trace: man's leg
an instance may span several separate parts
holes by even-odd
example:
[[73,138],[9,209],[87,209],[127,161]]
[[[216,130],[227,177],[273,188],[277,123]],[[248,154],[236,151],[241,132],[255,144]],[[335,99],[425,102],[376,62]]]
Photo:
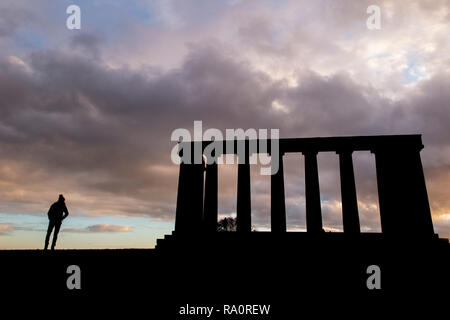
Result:
[[47,250],[49,242],[50,236],[54,227],[54,222],[51,220],[49,220],[49,222],[46,236],[45,241],[45,245],[44,250]]
[[55,222],[55,229],[53,235],[52,245],[51,249],[54,250],[54,246],[55,247],[58,235],[61,225],[61,221],[57,221],[59,222]]

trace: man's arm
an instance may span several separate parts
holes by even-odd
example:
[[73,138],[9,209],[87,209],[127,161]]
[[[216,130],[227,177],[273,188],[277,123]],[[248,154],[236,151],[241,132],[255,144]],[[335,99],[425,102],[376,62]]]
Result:
[[64,204],[63,210],[64,214],[62,218],[63,219],[65,219],[69,214],[68,210],[66,205]]

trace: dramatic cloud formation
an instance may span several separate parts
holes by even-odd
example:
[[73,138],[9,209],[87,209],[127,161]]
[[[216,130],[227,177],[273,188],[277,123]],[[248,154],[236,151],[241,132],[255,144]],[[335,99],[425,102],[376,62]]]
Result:
[[[178,168],[170,162],[171,134],[175,128],[192,128],[194,120],[202,120],[204,128],[279,128],[282,137],[422,133],[425,146],[422,155],[435,226],[442,236],[450,236],[448,223],[450,175],[449,114],[450,88],[449,1],[381,1],[382,30],[371,31],[366,28],[366,9],[370,1],[318,1],[313,4],[303,1],[200,1],[193,5],[185,1],[109,2],[80,2],[83,14],[82,31],[65,30],[65,4],[52,5],[47,1],[38,1],[41,5],[31,9],[25,1],[5,1],[0,8],[0,211],[6,213],[43,214],[58,193],[65,193],[71,215],[90,217],[127,216],[147,216],[160,221],[174,221]],[[373,155],[362,153],[354,157],[361,220],[364,231],[379,231],[378,203]],[[329,230],[340,230],[342,226],[337,155],[318,155],[324,220]],[[288,221],[291,229],[303,229],[305,221],[303,163],[300,155],[286,157],[285,169]],[[253,224],[262,229],[269,227],[269,179],[259,176],[255,167],[252,173]],[[236,169],[227,165],[220,173],[220,214],[224,216],[235,213]],[[134,232],[130,227],[103,224],[80,229],[68,228],[64,231],[101,232]]]

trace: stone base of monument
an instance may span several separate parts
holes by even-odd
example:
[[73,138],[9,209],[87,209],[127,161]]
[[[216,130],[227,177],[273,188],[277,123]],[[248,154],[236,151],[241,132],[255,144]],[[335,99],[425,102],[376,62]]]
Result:
[[[326,232],[318,234],[291,232],[276,234],[268,232],[253,232],[249,233],[223,232],[224,233],[190,235],[176,234],[169,235],[158,241],[156,253],[163,261],[170,261],[168,268],[174,268],[173,277],[178,277],[175,283],[191,286],[210,285],[210,281],[219,281],[221,276],[230,277],[229,285],[235,287],[239,295],[249,289],[253,296],[282,297],[288,300],[292,297],[285,292],[287,286],[299,288],[296,294],[316,294],[327,296],[332,293],[359,295],[395,294],[402,293],[406,294],[432,292],[448,283],[449,258],[450,248],[448,240],[435,237],[428,240],[404,237],[389,238],[381,234],[367,233],[352,236],[347,234]],[[373,269],[378,267],[381,278],[381,289],[370,288],[368,281]],[[210,288],[204,292],[215,291]],[[183,272],[177,272],[179,266]],[[184,273],[190,267],[188,274]]]
[[448,239],[439,238],[437,234],[430,238],[409,237],[405,235],[388,236],[381,233],[367,233],[351,234],[331,232],[312,233],[302,232],[286,232],[282,233],[266,232],[250,232],[246,233],[230,232],[179,234],[174,232],[161,239],[157,239],[155,250],[164,253],[183,253],[188,247],[190,252],[203,253],[209,253],[219,255],[223,253],[250,253],[246,250],[254,250],[255,252],[267,254],[272,253],[281,253],[289,254],[297,252],[304,254],[311,251],[327,251],[337,249],[350,250],[354,248],[360,248],[365,252],[372,254],[379,251],[391,251],[393,247],[408,247],[412,246],[427,247],[445,247],[449,244]]

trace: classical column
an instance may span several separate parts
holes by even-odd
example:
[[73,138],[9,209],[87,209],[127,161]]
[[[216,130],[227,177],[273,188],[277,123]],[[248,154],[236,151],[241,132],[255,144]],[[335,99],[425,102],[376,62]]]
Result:
[[246,141],[245,153],[244,157],[238,154],[239,159],[238,169],[237,202],[237,232],[251,232],[251,200],[250,177],[250,171],[249,154],[248,141]]
[[177,196],[176,210],[175,229],[175,233],[182,233],[186,228],[186,223],[185,221],[186,217],[185,196],[184,192],[186,188],[187,180],[186,164],[180,162],[179,173],[178,183]]
[[185,202],[186,204],[186,210],[189,216],[187,219],[188,231],[200,231],[202,227],[203,219],[203,205],[204,171],[204,164],[190,164],[189,167],[189,181],[185,188],[185,192],[188,196]]
[[372,151],[375,155],[380,212],[382,232],[388,236],[393,237],[408,237],[412,239],[427,237],[433,237],[434,233],[424,174],[420,157],[420,150],[424,147],[421,144],[417,146],[390,146],[390,148],[378,148]]
[[203,199],[204,177],[204,164],[202,163],[198,164],[194,163],[194,158],[192,154],[185,156],[189,159],[183,158],[183,149],[179,152],[181,158],[178,187],[177,202],[175,228],[175,233],[193,233],[201,230],[203,219]]
[[[283,165],[283,155],[280,154],[278,157],[278,170],[276,173],[271,175],[271,232],[286,232],[286,219],[285,196],[284,178]],[[271,160],[272,168],[274,165],[274,159]]]
[[352,151],[338,151],[339,157],[341,188],[342,213],[343,217],[343,228],[345,233],[350,234],[356,234],[360,233],[360,226],[358,210],[357,197],[354,173],[352,158]]
[[207,164],[206,168],[205,185],[204,211],[205,231],[209,232],[213,232],[217,231],[218,207],[218,166],[215,162],[211,164]]
[[319,233],[323,231],[322,227],[321,204],[320,196],[319,181],[317,159],[317,152],[310,151],[308,152],[304,152],[305,164],[305,186],[306,208],[306,214],[307,232],[314,233]]

